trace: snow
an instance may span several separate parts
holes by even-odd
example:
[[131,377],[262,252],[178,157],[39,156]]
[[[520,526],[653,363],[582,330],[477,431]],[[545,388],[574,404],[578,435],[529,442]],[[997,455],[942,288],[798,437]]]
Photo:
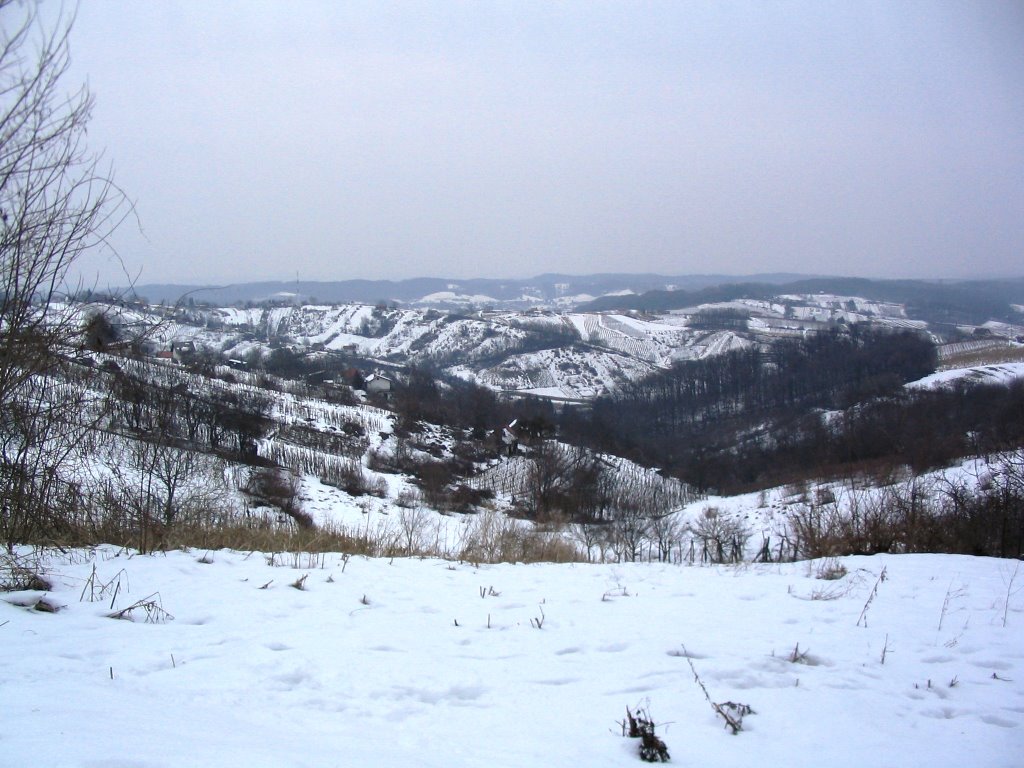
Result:
[[478,304],[492,304],[499,303],[498,300],[491,296],[480,294],[461,294],[450,290],[432,293],[425,296],[414,303],[420,304],[455,303]]
[[[437,560],[194,551],[145,556],[105,547],[42,555],[57,614],[30,609],[43,592],[0,594],[1,766],[287,766],[374,765],[460,766],[638,765],[637,742],[620,736],[626,708],[647,707],[677,764],[714,766],[1019,765],[1024,736],[1024,577],[1013,561],[956,556],[916,555],[843,558],[846,575],[832,582],[815,578],[821,564],[803,563],[700,568],[660,564],[482,566]],[[713,700],[752,706],[739,735],[730,735],[694,680],[695,670]],[[140,608],[131,622],[107,617],[147,598],[170,615],[149,624]],[[303,591],[289,586],[305,575]]]
[[1008,384],[1015,380],[1024,378],[1024,362],[994,364],[947,370],[935,373],[905,385],[909,389],[936,389],[953,386],[959,382],[974,384]]
[[526,388],[519,390],[522,393],[539,397],[557,399],[565,397],[565,391],[560,387],[537,387],[535,388]]

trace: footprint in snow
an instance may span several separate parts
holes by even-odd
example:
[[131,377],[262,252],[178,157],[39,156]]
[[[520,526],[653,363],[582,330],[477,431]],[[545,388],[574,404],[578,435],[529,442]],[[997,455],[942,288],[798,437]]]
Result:
[[583,650],[579,647],[568,647],[556,651],[555,654],[559,656],[577,653],[581,652]]
[[987,724],[1005,728],[1014,728],[1018,727],[1018,723],[997,716],[989,715],[980,715],[980,719]]

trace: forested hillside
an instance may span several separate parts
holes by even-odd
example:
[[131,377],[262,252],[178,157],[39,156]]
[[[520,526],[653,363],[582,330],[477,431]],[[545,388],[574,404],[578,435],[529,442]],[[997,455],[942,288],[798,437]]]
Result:
[[768,350],[748,349],[701,361],[681,362],[670,370],[623,387],[595,402],[589,414],[566,416],[566,430],[595,446],[653,464],[701,489],[730,492],[770,486],[803,478],[839,476],[872,468],[908,466],[923,472],[969,454],[1013,449],[1024,441],[1024,386],[1019,380],[1009,385],[977,385],[928,390],[906,390],[904,385],[933,371],[936,363],[934,346],[919,334],[853,329],[846,333],[825,333],[803,339],[779,341]]

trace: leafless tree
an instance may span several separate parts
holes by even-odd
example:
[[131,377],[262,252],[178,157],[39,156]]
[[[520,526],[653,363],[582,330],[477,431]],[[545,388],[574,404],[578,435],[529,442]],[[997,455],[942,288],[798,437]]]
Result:
[[140,551],[145,552],[153,549],[175,526],[210,524],[219,514],[229,514],[228,493],[222,460],[209,454],[176,445],[172,441],[157,438],[123,439],[112,448],[121,452],[121,461],[110,460],[106,463],[112,479],[111,485],[137,539]]
[[[586,552],[588,562],[593,562],[595,549],[603,549],[601,545],[603,540],[607,540],[603,525],[592,523],[574,523],[569,530],[573,540],[581,546]],[[599,552],[598,562],[602,561],[603,552]]]
[[650,521],[650,535],[652,540],[657,546],[658,560],[666,562],[672,562],[672,550],[680,547],[685,531],[685,527],[675,515],[666,512],[652,517]]
[[68,40],[74,17],[64,14],[51,26],[40,18],[37,3],[0,0],[0,495],[0,518],[6,545],[46,533],[50,499],[57,490],[60,464],[75,443],[73,432],[81,427],[81,401],[61,397],[66,380],[61,374],[81,328],[81,321],[62,299],[71,292],[72,266],[89,250],[104,246],[111,232],[132,208],[84,142],[93,102],[85,86],[70,95],[63,81],[70,64]]
[[411,507],[401,507],[397,510],[398,534],[400,545],[403,552],[408,555],[414,555],[424,549],[424,538],[432,518],[432,514],[422,506],[416,505]]
[[618,560],[632,562],[642,559],[643,548],[650,535],[651,518],[639,500],[623,500],[616,506],[610,528],[615,555]]
[[614,478],[598,455],[582,447],[561,445],[552,439],[534,445],[524,488],[529,506],[536,519],[544,521],[558,519],[589,521],[602,519],[607,510],[614,483]]
[[717,508],[709,507],[703,510],[693,527],[694,536],[702,545],[702,560],[716,563],[731,562],[739,562],[743,560],[746,543],[751,535],[749,528],[741,521],[733,519],[721,514]]

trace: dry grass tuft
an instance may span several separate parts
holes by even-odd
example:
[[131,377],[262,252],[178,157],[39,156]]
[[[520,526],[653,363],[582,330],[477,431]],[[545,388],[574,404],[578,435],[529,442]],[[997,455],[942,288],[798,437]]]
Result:
[[48,579],[43,575],[39,558],[35,552],[23,555],[2,551],[0,555],[0,591],[50,591],[52,586]]

